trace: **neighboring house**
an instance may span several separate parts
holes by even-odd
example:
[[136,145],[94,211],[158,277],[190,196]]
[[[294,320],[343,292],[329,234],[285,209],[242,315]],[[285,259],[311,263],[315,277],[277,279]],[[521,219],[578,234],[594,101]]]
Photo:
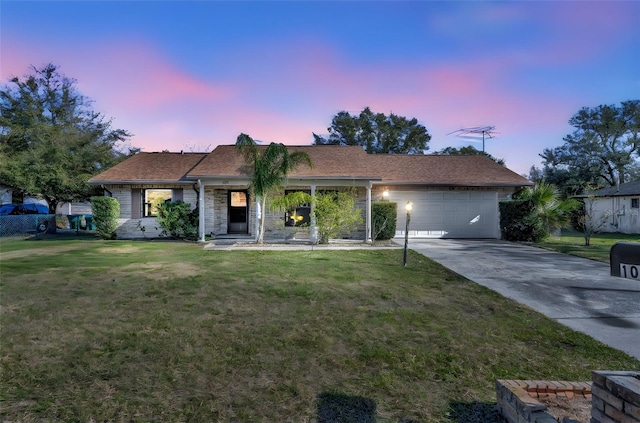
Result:
[[[358,205],[365,222],[359,230],[346,236],[371,241],[371,204],[375,201],[392,201],[398,204],[397,235],[404,234],[407,201],[413,202],[409,233],[411,237],[496,238],[500,237],[498,201],[509,197],[517,188],[533,184],[523,177],[483,156],[400,155],[368,154],[360,147],[330,146],[288,146],[290,151],[305,151],[310,157],[314,168],[302,164],[290,174],[283,192],[304,191],[313,194],[318,191],[354,188],[358,194]],[[183,200],[200,210],[199,239],[204,240],[206,236],[256,236],[258,206],[248,189],[250,176],[245,169],[243,157],[237,154],[235,145],[223,145],[208,153],[140,153],[92,178],[89,183],[103,186],[105,193],[118,199],[121,206],[121,226],[118,237],[154,236],[156,226],[153,205],[158,198],[169,200]],[[302,207],[292,213],[265,213],[265,238],[287,238],[300,228],[287,226],[293,222],[291,214],[303,217],[301,223],[307,223],[311,207]],[[145,227],[144,233],[138,230],[141,226]]]
[[[640,180],[631,182],[623,183],[618,186],[613,186],[600,189],[591,193],[580,196],[585,202],[586,207],[591,207],[591,218],[596,222],[604,222],[598,231],[612,233],[616,232],[630,234],[640,234]],[[588,204],[592,201],[592,205]]]

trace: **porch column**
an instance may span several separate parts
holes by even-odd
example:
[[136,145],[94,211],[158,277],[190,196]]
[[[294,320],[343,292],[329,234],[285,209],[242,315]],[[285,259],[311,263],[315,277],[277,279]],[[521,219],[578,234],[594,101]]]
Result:
[[315,211],[315,197],[316,185],[311,185],[311,198],[312,196],[310,211],[310,242],[315,245],[318,241],[318,229],[316,224]]
[[366,242],[372,242],[372,214],[371,197],[372,183],[370,180],[367,187],[366,206]]
[[[256,204],[255,223],[254,238],[254,242],[258,241],[259,232],[260,228],[260,220],[262,216],[262,212],[261,208],[260,199],[257,195],[256,197]],[[249,225],[250,219],[249,217],[247,224]]]
[[204,201],[205,196],[204,193],[205,189],[204,185],[200,179],[198,179],[198,185],[199,189],[198,196],[198,205],[199,211],[198,209],[199,231],[199,242],[205,242],[205,209],[204,205],[205,199]]

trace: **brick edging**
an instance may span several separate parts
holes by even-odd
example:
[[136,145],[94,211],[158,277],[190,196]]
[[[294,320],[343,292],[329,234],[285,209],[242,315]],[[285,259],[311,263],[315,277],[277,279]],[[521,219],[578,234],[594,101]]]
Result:
[[510,423],[557,423],[556,419],[546,412],[547,407],[536,398],[554,398],[559,397],[592,399],[591,382],[551,381],[527,380],[496,380],[497,407],[503,417]]

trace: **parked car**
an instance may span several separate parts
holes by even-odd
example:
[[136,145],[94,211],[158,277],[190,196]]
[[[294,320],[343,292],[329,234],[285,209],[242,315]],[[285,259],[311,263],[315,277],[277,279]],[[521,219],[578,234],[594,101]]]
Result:
[[28,204],[5,204],[0,207],[0,215],[12,215],[35,214],[49,214],[49,208],[45,205],[34,203]]

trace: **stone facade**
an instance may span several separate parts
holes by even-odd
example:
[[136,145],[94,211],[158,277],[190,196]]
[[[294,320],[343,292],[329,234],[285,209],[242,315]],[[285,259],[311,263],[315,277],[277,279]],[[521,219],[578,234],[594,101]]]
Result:
[[640,423],[640,371],[594,371],[592,374],[592,389],[593,393],[592,406],[592,414],[591,423]]

